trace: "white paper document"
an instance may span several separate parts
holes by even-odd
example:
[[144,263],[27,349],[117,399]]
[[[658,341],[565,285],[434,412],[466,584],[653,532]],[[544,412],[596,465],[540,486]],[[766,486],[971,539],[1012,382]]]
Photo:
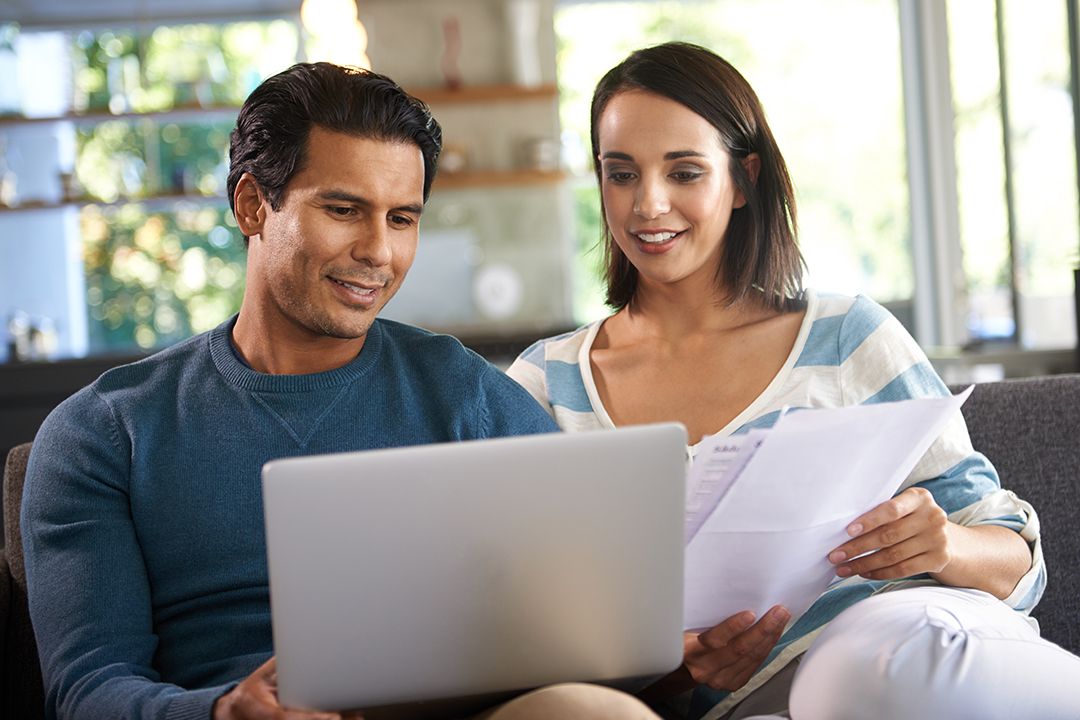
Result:
[[783,415],[772,428],[740,435],[703,440],[687,480],[685,622],[686,629],[708,628],[741,611],[751,609],[759,617],[775,604],[783,604],[795,618],[802,614],[835,578],[833,566],[826,555],[849,538],[844,528],[855,518],[891,497],[968,397],[971,387],[958,395],[828,409],[799,410]]

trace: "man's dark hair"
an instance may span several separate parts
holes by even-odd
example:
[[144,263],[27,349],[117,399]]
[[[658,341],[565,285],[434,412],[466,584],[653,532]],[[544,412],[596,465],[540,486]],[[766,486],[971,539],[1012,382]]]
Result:
[[[591,131],[592,155],[598,182],[602,184],[598,127],[602,112],[614,95],[627,90],[643,90],[666,97],[687,107],[714,126],[729,157],[729,172],[747,205],[734,210],[725,235],[717,279],[730,293],[726,301],[734,303],[753,289],[762,291],[767,305],[782,310],[801,295],[804,263],[796,240],[796,210],[793,187],[785,163],[769,127],[761,104],[748,82],[732,65],[706,48],[682,42],[672,42],[636,51],[607,73],[597,85],[591,104]],[[602,211],[607,304],[618,310],[633,300],[639,274],[614,241]],[[755,183],[740,162],[753,152],[760,158],[760,169]]]
[[248,172],[253,176],[275,211],[281,209],[286,185],[305,163],[309,136],[313,124],[328,130],[384,141],[413,143],[422,151],[425,172],[423,198],[426,203],[435,174],[442,141],[441,128],[424,103],[408,94],[388,77],[366,70],[319,62],[297,64],[263,82],[248,97],[240,111],[230,144],[230,167],[227,184],[230,206],[235,212],[234,193],[242,173]]

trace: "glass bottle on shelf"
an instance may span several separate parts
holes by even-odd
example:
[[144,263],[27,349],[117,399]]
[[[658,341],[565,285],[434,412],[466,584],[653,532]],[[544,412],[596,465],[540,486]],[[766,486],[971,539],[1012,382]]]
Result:
[[11,207],[15,205],[17,200],[16,175],[9,165],[6,138],[0,134],[0,207]]
[[21,113],[21,105],[18,81],[18,59],[15,46],[19,31],[18,25],[11,23],[0,23],[0,115],[16,115]]

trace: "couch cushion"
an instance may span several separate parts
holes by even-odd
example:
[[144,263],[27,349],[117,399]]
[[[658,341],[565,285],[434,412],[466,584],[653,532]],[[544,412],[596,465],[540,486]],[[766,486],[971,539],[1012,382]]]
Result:
[[1040,516],[1043,546],[1048,572],[1048,585],[1041,602],[1032,614],[1039,620],[1043,636],[1075,653],[1080,654],[1080,526],[1076,521],[1080,506],[1080,375],[1057,376],[1012,380],[978,385],[962,409],[974,447],[985,454],[998,469],[1003,486],[1031,503]]

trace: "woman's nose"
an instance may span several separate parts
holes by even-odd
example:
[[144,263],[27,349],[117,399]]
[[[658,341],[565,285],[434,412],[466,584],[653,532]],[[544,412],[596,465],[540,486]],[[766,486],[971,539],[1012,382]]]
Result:
[[670,209],[670,203],[665,190],[661,182],[653,180],[643,180],[638,187],[635,199],[634,213],[646,219],[654,219],[667,213]]

